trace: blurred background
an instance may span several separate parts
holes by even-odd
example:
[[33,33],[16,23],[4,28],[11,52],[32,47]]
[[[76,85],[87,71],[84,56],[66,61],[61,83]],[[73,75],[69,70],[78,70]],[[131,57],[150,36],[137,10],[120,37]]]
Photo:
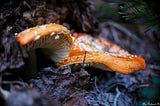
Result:
[[[79,106],[139,106],[160,105],[159,99],[160,93],[160,25],[160,11],[159,7],[160,5],[159,0],[84,0],[11,0],[1,0],[0,3],[0,85],[1,83],[0,92],[0,99],[4,106],[55,106],[72,106],[76,104]],[[26,65],[28,60],[28,54],[23,47],[20,46],[15,40],[15,35],[25,29],[39,25],[47,24],[48,23],[57,23],[65,26],[73,33],[86,33],[94,36],[100,36],[128,51],[133,54],[143,57],[146,61],[147,66],[145,70],[128,75],[124,75],[113,72],[105,72],[101,70],[92,68],[80,68],[75,70],[70,68],[60,71],[53,66],[53,63],[46,59],[39,49],[36,51],[39,58],[38,69],[39,72],[37,76],[27,79],[24,77],[31,77],[24,74]]]

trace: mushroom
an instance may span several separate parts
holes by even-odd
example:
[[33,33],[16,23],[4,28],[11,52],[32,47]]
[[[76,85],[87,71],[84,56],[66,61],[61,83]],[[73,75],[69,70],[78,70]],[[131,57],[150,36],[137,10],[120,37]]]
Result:
[[124,74],[129,74],[145,68],[145,60],[142,58],[135,55],[131,55],[126,51],[120,48],[119,46],[112,44],[104,39],[100,37],[96,38],[94,38],[89,35],[85,34],[80,34],[82,33],[76,34],[76,33],[71,36],[69,31],[64,27],[60,25],[56,24],[48,24],[46,25],[39,26],[32,28],[28,29],[20,33],[16,38],[16,39],[21,45],[26,47],[29,51],[37,48],[41,48],[45,55],[56,63],[57,67],[61,68],[67,66],[74,64],[82,64],[86,66],[90,66],[98,68],[105,70],[109,70],[118,72]]
[[33,50],[39,48],[41,48],[43,53],[50,59],[54,61],[54,62],[58,62],[62,60],[69,55],[69,54],[71,50],[72,42],[72,38],[70,34],[70,31],[65,27],[61,25],[52,23],[50,24],[48,24],[35,27],[25,30],[20,33],[16,36],[16,39],[21,45],[26,47],[28,51]]
[[75,32],[74,36],[72,50],[69,55],[68,57],[67,57],[62,61],[58,63],[58,66],[61,67],[66,65],[73,64],[81,63],[87,66],[89,66],[99,68],[103,70],[109,70],[118,72],[122,74],[129,74],[145,68],[146,67],[144,59],[135,55],[132,55],[130,54],[126,51],[122,49],[118,46],[114,44],[112,44],[104,39],[100,37],[96,38],[93,38],[92,36],[85,34],[80,34],[82,33],[76,34]]
[[65,27],[61,25],[52,23],[50,24],[42,25],[27,29],[23,31],[16,36],[16,41],[18,42],[27,49],[29,56],[29,61],[25,69],[24,74],[26,78],[25,79],[33,78],[37,73],[37,60],[36,56],[35,49],[40,48],[41,48],[42,51],[46,56],[47,57],[55,62],[57,62],[61,61],[66,57],[68,56],[71,50],[72,42],[72,38],[70,34],[70,31]]

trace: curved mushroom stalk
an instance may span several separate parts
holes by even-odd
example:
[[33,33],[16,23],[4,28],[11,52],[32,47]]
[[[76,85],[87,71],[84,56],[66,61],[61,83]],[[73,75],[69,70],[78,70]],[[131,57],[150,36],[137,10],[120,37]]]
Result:
[[62,60],[69,55],[69,54],[71,50],[72,42],[72,38],[70,34],[70,31],[66,29],[68,28],[61,26],[63,25],[55,24],[47,24],[45,25],[39,26],[28,29],[18,34],[18,36],[16,36],[16,39],[21,45],[26,47],[28,51],[33,50],[39,48],[41,48],[44,53],[47,57],[55,62],[58,62]]
[[98,68],[105,70],[109,69],[123,74],[129,74],[145,68],[145,60],[142,58],[135,55],[132,55],[122,49],[116,45],[114,45],[108,42],[104,39],[99,37],[100,38],[94,38],[88,35],[84,34],[74,34],[74,39],[73,43],[72,50],[69,56],[65,58],[65,59],[57,64],[60,67],[66,66],[71,64],[75,64],[82,63],[88,66],[90,66]]

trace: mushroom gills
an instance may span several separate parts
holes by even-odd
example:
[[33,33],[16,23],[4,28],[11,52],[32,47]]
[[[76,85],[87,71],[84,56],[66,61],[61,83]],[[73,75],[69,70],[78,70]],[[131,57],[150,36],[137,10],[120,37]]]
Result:
[[71,50],[71,43],[67,37],[62,34],[55,34],[52,36],[59,36],[59,39],[54,39],[56,38],[52,37],[46,42],[45,43],[41,48],[42,51],[46,56],[48,58],[54,62],[56,63],[63,60],[64,58],[68,57],[69,54]]

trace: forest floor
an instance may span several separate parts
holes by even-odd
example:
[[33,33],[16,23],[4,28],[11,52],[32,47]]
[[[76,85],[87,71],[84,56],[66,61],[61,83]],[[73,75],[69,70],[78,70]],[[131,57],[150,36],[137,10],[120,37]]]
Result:
[[[97,2],[92,4],[85,2],[74,2],[68,3],[64,1],[58,3],[59,5],[53,5],[49,2],[35,0],[28,2],[24,0],[19,0],[16,2],[9,0],[0,4],[0,54],[0,101],[5,106],[75,106],[73,105],[82,106],[133,106],[137,105],[141,106],[153,104],[160,104],[159,100],[160,76],[160,51],[159,53],[160,45],[160,33],[149,31],[145,32],[145,28],[143,26],[134,24],[133,23],[123,22],[119,17],[115,5],[114,12],[113,9],[114,6],[106,2],[101,2],[94,0]],[[81,67],[73,71],[72,67],[63,70],[59,70],[54,67],[53,63],[46,59],[39,49],[36,56],[40,57],[38,65],[38,69],[39,71],[37,76],[26,80],[28,76],[24,75],[24,69],[27,63],[28,55],[24,48],[19,45],[15,40],[15,35],[27,28],[39,25],[46,24],[51,22],[61,24],[66,26],[73,32],[87,33],[93,36],[100,36],[119,46],[133,54],[143,57],[146,61],[147,66],[146,69],[129,75],[125,75],[114,72],[105,71],[98,69]],[[96,12],[93,16],[92,10],[93,5]]]

